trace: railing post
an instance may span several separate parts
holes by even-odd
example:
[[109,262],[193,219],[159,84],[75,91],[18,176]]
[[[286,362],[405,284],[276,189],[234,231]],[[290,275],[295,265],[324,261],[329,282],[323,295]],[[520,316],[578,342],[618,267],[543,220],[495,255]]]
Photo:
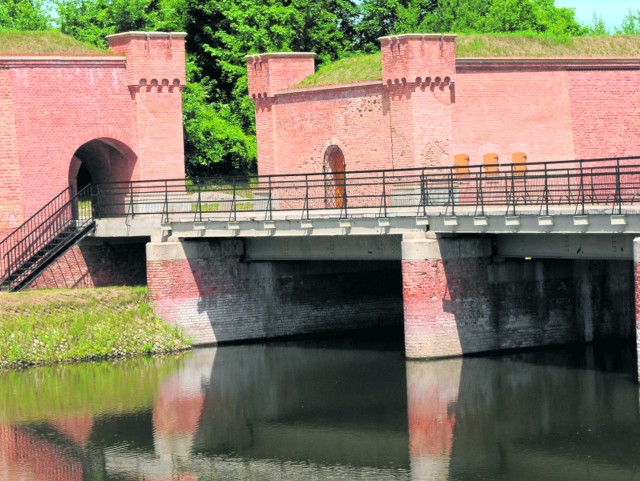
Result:
[[546,210],[545,215],[549,215],[549,198],[548,181],[548,177],[547,164],[545,161],[544,166],[544,190],[545,206]]
[[614,199],[618,205],[618,214],[621,214],[621,207],[622,201],[621,188],[620,165],[620,160],[616,158],[616,192],[615,199]]
[[272,178],[270,175],[268,178],[268,193],[267,216],[267,220],[271,220],[273,219],[272,210]]
[[513,204],[512,215],[516,216],[516,206],[517,200],[516,201],[515,181],[515,177],[514,164],[511,164],[511,195]]
[[129,180],[129,194],[130,198],[129,203],[129,211],[132,218],[135,216],[134,212],[134,208],[133,189],[133,182]]
[[451,205],[451,213],[454,217],[455,215],[455,201],[454,190],[453,169],[449,167],[449,173],[448,175],[449,179],[448,184],[449,182],[449,201]]
[[481,215],[483,216],[485,215],[484,204],[483,180],[483,168],[478,166],[478,174],[476,178],[476,203],[480,202],[479,203],[481,208]]
[[583,164],[582,159],[579,164],[580,186],[581,209],[581,214],[584,215],[585,213],[585,200],[584,183],[584,179]]
[[343,172],[342,180],[343,186],[343,202],[344,214],[344,218],[348,218],[348,200],[347,187],[346,172]]
[[387,215],[387,205],[386,184],[386,173],[383,169],[382,176],[382,180],[383,194],[382,192],[383,198],[384,216],[386,219]]
[[197,209],[198,214],[199,218],[199,222],[202,222],[202,209],[201,188],[201,182],[197,181],[198,192]]
[[231,208],[230,217],[233,221],[237,220],[236,207],[236,179],[237,178],[233,177],[232,182],[232,204]]
[[164,206],[164,214],[165,214],[163,222],[168,224],[169,218],[169,213],[168,192],[168,182],[166,179],[164,182],[164,191],[165,195]]
[[303,219],[308,220],[309,218],[309,189],[308,174],[305,174],[305,200],[303,210]]

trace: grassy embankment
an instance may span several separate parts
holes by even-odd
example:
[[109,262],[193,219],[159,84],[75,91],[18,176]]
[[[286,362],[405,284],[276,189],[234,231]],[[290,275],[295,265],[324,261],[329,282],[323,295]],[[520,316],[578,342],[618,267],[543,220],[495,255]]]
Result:
[[189,348],[190,344],[178,330],[159,319],[148,301],[146,287],[118,287],[109,288],[66,290],[34,290],[11,294],[0,294],[0,369],[61,362],[83,361],[170,352]]
[[59,32],[51,31],[34,32],[34,31],[23,32],[19,31],[9,31],[5,32],[0,32],[0,55],[116,55],[109,51],[100,49],[90,45],[85,44]]
[[[567,37],[562,37],[534,34],[494,34],[490,35],[470,34],[461,34],[456,39],[456,58],[520,57],[640,57],[640,36]],[[381,54],[377,53],[370,55],[364,55],[346,58],[325,66],[296,85],[296,87],[308,87],[379,80],[382,76]]]

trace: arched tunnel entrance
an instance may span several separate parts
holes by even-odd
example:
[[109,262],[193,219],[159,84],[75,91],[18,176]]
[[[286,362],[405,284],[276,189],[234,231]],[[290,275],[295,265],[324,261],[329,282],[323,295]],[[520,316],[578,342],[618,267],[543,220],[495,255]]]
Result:
[[71,160],[69,172],[69,185],[73,185],[78,191],[92,183],[100,183],[132,180],[135,176],[137,157],[133,150],[125,144],[114,139],[98,138],[81,145],[75,152]]

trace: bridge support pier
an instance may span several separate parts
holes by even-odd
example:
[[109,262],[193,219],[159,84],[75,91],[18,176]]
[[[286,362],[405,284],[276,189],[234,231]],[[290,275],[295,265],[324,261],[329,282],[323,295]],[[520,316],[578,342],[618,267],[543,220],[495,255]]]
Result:
[[637,357],[638,381],[640,381],[640,237],[634,239],[633,244],[634,277],[635,299],[635,315],[636,347],[638,355]]
[[[406,356],[410,358],[439,358],[499,350],[596,341],[605,339],[630,337],[633,332],[632,274],[628,261],[553,259],[502,259],[492,257],[491,239],[484,237],[436,237],[423,233],[404,236],[402,246],[402,261]],[[640,239],[635,242],[636,330],[640,337]]]
[[492,343],[476,342],[477,350],[465,345],[465,339],[479,329],[483,331],[487,330],[492,321],[493,312],[488,279],[488,269],[491,253],[490,240],[485,238],[464,239],[435,237],[426,233],[404,235],[402,246],[402,262],[405,329],[405,349],[408,358],[437,358],[458,356],[464,353],[495,348]]

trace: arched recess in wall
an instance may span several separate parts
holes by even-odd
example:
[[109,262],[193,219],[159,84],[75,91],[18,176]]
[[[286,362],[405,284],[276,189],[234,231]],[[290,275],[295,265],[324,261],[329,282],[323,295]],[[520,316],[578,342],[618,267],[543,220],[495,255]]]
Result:
[[[74,187],[76,192],[90,184],[125,181],[132,180],[138,156],[125,144],[114,139],[104,138],[98,138],[82,144],[75,152],[70,161],[68,182]],[[109,204],[118,205],[124,204],[117,199],[110,199]]]
[[343,208],[346,201],[346,180],[345,176],[346,164],[344,154],[338,145],[330,145],[325,152],[323,163],[323,170],[325,181],[325,206],[329,208]]

